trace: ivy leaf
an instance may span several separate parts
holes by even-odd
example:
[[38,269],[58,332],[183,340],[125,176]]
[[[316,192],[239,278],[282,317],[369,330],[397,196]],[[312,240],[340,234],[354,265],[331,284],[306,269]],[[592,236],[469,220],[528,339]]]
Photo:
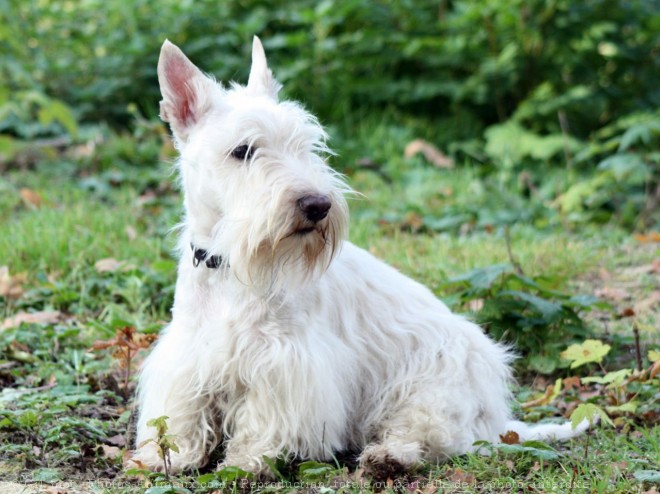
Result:
[[610,345],[604,344],[599,340],[587,339],[581,344],[574,344],[569,346],[565,351],[561,353],[561,357],[572,362],[570,368],[573,369],[588,363],[600,363],[609,352],[611,348]]
[[589,421],[590,425],[596,423],[599,419],[610,426],[614,427],[613,423],[607,414],[602,408],[590,403],[582,403],[573,412],[570,417],[571,422],[573,429],[577,428],[585,419]]

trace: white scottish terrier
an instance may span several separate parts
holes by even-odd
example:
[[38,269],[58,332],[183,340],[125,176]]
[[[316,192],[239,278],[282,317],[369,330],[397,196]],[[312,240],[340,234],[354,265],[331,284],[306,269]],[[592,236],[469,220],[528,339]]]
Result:
[[326,461],[339,451],[358,450],[362,466],[370,470],[387,464],[409,467],[423,460],[434,462],[473,450],[475,440],[499,441],[499,435],[513,429],[523,438],[570,438],[585,429],[572,430],[570,424],[529,426],[510,420],[510,355],[506,348],[490,340],[478,326],[448,310],[429,290],[346,240],[348,211],[344,196],[350,189],[326,163],[326,135],[316,119],[296,103],[278,101],[279,85],[270,72],[260,40],[254,38],[249,84],[224,87],[198,70],[175,45],[164,42],[157,71],[162,93],[161,118],[170,124],[181,157],[178,163],[185,199],[185,211],[173,317],[144,365],[139,382],[139,411],[136,460],[156,470],[163,464],[152,441],[155,431],[147,422],[164,414],[180,451],[171,457],[173,469],[202,466],[218,443],[224,443],[225,463],[259,474],[268,474],[264,457],[288,456]]

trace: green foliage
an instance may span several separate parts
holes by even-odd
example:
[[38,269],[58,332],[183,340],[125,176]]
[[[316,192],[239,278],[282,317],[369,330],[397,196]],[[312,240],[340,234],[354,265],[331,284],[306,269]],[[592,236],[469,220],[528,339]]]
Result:
[[15,135],[22,138],[31,139],[38,137],[68,133],[74,136],[78,131],[78,126],[74,115],[69,107],[61,101],[34,90],[26,90],[14,93],[10,96],[6,93],[0,93],[0,132]]
[[587,163],[597,159],[597,167],[595,173],[580,178],[556,199],[556,204],[562,212],[575,220],[608,221],[613,217],[618,219],[622,224],[643,229],[657,223],[660,218],[657,207],[660,170],[660,113],[656,112],[635,113],[622,118],[596,132],[590,144],[578,153],[575,159],[579,163]]
[[476,318],[494,339],[514,342],[517,350],[527,357],[525,363],[538,372],[552,373],[560,363],[560,350],[567,341],[584,338],[589,335],[590,330],[580,316],[580,311],[589,310],[598,302],[592,297],[574,296],[557,291],[551,286],[559,281],[548,277],[531,278],[519,273],[509,264],[499,264],[473,270],[463,275],[449,279],[442,288],[451,291],[452,295],[447,299],[451,304],[479,308]]
[[[512,178],[522,171],[531,173],[534,183],[545,183],[550,166],[567,165],[572,174],[538,203],[552,202],[572,222],[615,220],[641,230],[659,221],[653,212],[657,199],[657,109],[660,99],[657,82],[659,10],[650,1],[601,0],[577,4],[569,0],[504,2],[499,0],[441,2],[401,0],[386,2],[296,0],[285,5],[263,0],[213,2],[209,0],[191,2],[131,0],[128,4],[95,0],[71,1],[29,0],[22,2],[2,1],[0,39],[4,63],[0,75],[0,157],[10,161],[25,149],[25,140],[48,136],[76,136],[80,123],[103,123],[120,130],[134,123],[134,115],[156,116],[159,97],[155,69],[160,45],[166,37],[181,45],[194,61],[221,80],[246,80],[251,35],[261,35],[274,68],[288,95],[304,101],[325,123],[336,123],[340,155],[352,155],[353,137],[365,113],[395,112],[420,120],[427,136],[458,160],[478,164],[486,171],[505,171]],[[619,133],[621,146],[612,148],[612,129]],[[634,120],[644,114],[656,120],[649,125]],[[154,159],[132,159],[137,163],[152,163]],[[101,146],[101,153],[118,143]]]
[[25,140],[34,140],[40,138],[65,137],[64,141],[40,141],[45,145],[50,142],[61,145],[71,143],[70,136],[75,136],[78,132],[78,124],[72,110],[65,103],[60,100],[52,98],[41,92],[33,89],[21,91],[11,92],[0,85],[0,163],[13,161],[19,153],[25,149]]
[[96,457],[96,448],[98,443],[106,440],[118,424],[85,415],[91,410],[113,398],[106,392],[91,393],[88,386],[55,385],[39,390],[6,388],[0,395],[0,448],[22,459],[26,466],[48,466],[52,467],[96,461],[107,466],[110,462]]
[[460,1],[439,5],[431,0],[364,3],[356,0],[346,2],[298,0],[285,6],[266,1],[234,2],[160,2],[157,8],[143,0],[133,0],[130,10],[126,5],[96,0],[56,2],[30,1],[18,3],[4,2],[4,16],[15,21],[3,23],[1,38],[10,69],[4,73],[5,84],[15,87],[38,86],[45,92],[81,107],[86,115],[117,117],[131,103],[145,104],[147,98],[158,99],[153,70],[159,46],[166,36],[183,45],[192,56],[223,79],[246,76],[250,37],[261,34],[278,68],[278,74],[291,94],[302,95],[324,117],[357,105],[372,108],[396,101],[415,111],[429,112],[431,117],[468,112],[487,125],[511,117],[541,133],[561,133],[556,111],[564,111],[574,133],[581,138],[611,119],[659,101],[655,75],[657,60],[652,59],[658,13],[651,2],[604,0],[579,5],[566,0],[522,2]]

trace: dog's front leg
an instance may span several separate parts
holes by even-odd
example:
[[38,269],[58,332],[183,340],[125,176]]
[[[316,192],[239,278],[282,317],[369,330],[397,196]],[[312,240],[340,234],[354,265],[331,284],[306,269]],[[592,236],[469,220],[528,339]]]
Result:
[[137,428],[136,452],[133,458],[153,470],[163,470],[163,462],[158,453],[156,428],[147,424],[150,420],[164,416],[168,417],[166,434],[170,436],[179,451],[170,453],[171,466],[173,471],[200,466],[206,463],[208,452],[218,443],[215,431],[219,430],[215,423],[219,418],[212,395],[205,391],[203,383],[198,383],[197,361],[191,353],[189,338],[183,329],[170,326],[161,336],[155,348],[146,361],[141,372],[138,397],[139,407],[139,416]]
[[276,404],[254,392],[248,392],[243,398],[243,403],[237,409],[230,422],[229,437],[225,443],[225,459],[218,467],[219,469],[229,466],[239,467],[243,470],[263,479],[273,478],[274,474],[264,459],[266,457],[275,460],[283,451],[281,432],[280,427],[276,424],[280,422],[275,415],[276,411]]

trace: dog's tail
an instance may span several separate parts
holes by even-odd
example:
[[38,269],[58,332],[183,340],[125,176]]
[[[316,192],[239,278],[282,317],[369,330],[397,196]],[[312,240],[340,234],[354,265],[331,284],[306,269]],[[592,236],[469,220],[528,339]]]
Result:
[[520,421],[509,421],[506,423],[507,431],[513,431],[517,433],[521,442],[533,440],[546,441],[562,441],[574,438],[584,433],[590,426],[590,422],[585,419],[573,429],[571,422],[566,422],[559,424],[530,424]]

